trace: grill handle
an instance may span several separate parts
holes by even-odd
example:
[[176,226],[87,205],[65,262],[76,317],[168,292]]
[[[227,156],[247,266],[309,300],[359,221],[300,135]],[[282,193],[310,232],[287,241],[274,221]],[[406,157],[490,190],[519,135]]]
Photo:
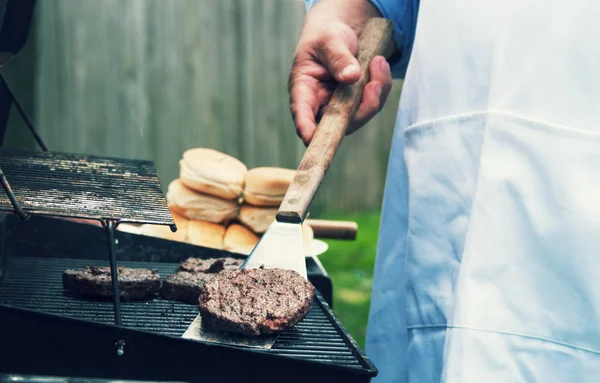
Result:
[[336,153],[350,123],[362,99],[363,90],[369,79],[369,65],[374,57],[381,55],[389,58],[395,49],[392,40],[393,25],[391,21],[383,18],[372,18],[365,26],[359,38],[357,58],[361,68],[361,78],[352,85],[340,85],[336,88],[313,137],[306,151],[276,216],[277,221],[282,222],[300,223],[304,220],[309,207]]
[[346,221],[336,221],[330,220],[310,219],[306,218],[304,223],[310,226],[314,233],[315,238],[337,239],[346,240],[355,240],[357,235],[358,225],[356,222]]

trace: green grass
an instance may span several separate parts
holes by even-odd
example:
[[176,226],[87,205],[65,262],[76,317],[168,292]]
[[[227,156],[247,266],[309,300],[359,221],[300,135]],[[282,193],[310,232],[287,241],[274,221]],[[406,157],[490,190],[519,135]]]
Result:
[[380,213],[372,213],[335,215],[330,219],[354,221],[358,223],[358,232],[356,241],[326,240],[329,246],[329,250],[319,258],[332,279],[334,295],[334,311],[357,342],[364,347],[367,320],[368,316],[372,283],[373,269],[375,260]]

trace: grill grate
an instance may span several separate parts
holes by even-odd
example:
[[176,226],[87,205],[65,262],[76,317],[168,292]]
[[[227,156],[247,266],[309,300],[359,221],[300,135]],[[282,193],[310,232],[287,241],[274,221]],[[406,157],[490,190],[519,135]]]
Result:
[[[95,156],[49,152],[29,152],[3,150],[0,156],[0,166],[4,172],[19,202],[26,213],[45,215],[118,220],[169,225],[174,224],[164,197],[154,165],[149,161],[110,158]],[[12,204],[4,191],[0,188],[0,210],[14,211]]]
[[[0,282],[0,303],[83,320],[91,320],[109,324],[113,323],[112,303],[87,300],[69,295],[62,289],[62,272],[66,269],[91,265],[106,266],[106,262],[76,259],[54,258],[10,257],[3,278]],[[313,307],[305,319],[292,329],[282,333],[269,353],[312,361],[328,363],[350,368],[364,369],[370,368],[362,357],[355,352],[355,345],[349,345],[349,341],[328,314],[320,299],[315,299]],[[132,328],[177,337],[181,337],[198,312],[196,306],[157,298],[151,301],[139,302],[122,302],[123,325]],[[178,263],[129,262],[120,262],[121,266],[156,268],[163,278],[177,269]]]

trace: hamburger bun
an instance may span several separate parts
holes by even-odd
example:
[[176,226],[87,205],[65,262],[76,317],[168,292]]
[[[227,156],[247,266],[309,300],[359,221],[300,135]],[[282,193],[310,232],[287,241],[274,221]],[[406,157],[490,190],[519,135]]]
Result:
[[245,227],[239,224],[231,224],[225,232],[224,241],[224,249],[231,252],[248,255],[253,249],[259,241],[259,237]]
[[176,179],[168,185],[167,200],[173,211],[191,220],[196,220],[207,221],[215,223],[221,223],[226,222],[236,217],[239,209],[235,201],[227,200],[208,195],[195,192],[184,185],[180,179]]
[[243,205],[240,210],[239,215],[239,221],[249,228],[255,233],[260,234],[264,233],[270,225],[275,219],[278,208],[258,207],[247,205]]
[[274,167],[258,167],[247,171],[244,189],[244,201],[251,205],[260,206],[279,206],[281,203],[296,173],[296,170]]
[[177,232],[172,232],[169,226],[146,224],[142,225],[141,230],[141,234],[147,236],[155,237],[168,240],[180,242],[186,242],[189,222],[187,218],[177,213],[170,204],[169,206],[171,213],[177,227]]
[[197,148],[185,151],[182,158],[179,163],[180,167],[180,178],[183,184],[195,191],[230,200],[238,199],[242,194],[245,176],[248,168],[241,162],[235,158],[215,150],[203,148]]
[[225,233],[225,226],[206,221],[190,220],[188,226],[188,235],[187,242],[194,245],[219,249],[223,249],[223,241]]

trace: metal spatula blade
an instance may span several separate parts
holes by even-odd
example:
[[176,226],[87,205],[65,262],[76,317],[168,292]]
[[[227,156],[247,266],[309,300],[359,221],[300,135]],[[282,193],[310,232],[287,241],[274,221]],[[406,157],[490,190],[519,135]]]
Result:
[[290,223],[274,221],[267,230],[241,267],[242,268],[277,268],[296,271],[307,280],[306,264],[302,231],[302,227],[300,223]]
[[199,313],[183,335],[182,338],[186,339],[203,341],[209,343],[224,344],[233,345],[241,347],[267,349],[271,349],[278,337],[278,334],[264,334],[260,336],[251,337],[230,333],[207,330],[202,325],[202,318]]

